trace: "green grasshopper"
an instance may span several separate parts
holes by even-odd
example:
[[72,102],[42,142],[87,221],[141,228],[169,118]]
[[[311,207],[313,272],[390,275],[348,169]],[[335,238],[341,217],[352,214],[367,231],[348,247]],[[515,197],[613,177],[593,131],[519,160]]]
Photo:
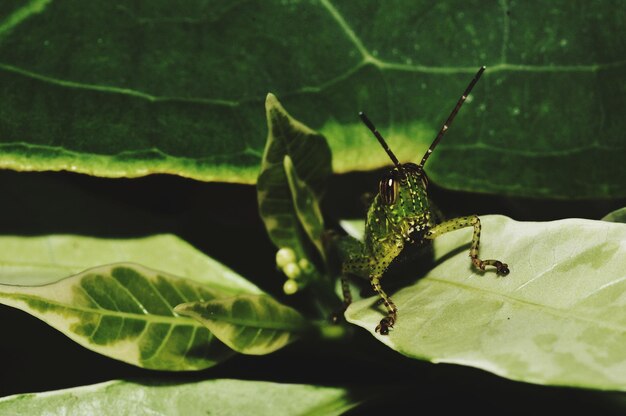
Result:
[[351,241],[346,251],[347,257],[342,266],[342,285],[345,308],[351,303],[351,295],[345,275],[355,275],[368,278],[373,289],[379,296],[379,301],[385,305],[387,314],[374,330],[382,335],[387,335],[397,320],[398,309],[391,299],[383,290],[380,284],[380,280],[391,264],[399,259],[405,248],[423,246],[426,242],[450,231],[472,226],[474,230],[469,255],[474,266],[482,271],[487,266],[494,266],[498,275],[507,275],[509,271],[508,265],[498,260],[481,260],[478,256],[481,228],[479,217],[475,215],[451,219],[438,224],[430,206],[427,194],[428,180],[424,170],[424,164],[447,130],[464,102],[486,68],[482,66],[468,86],[422,159],[420,164],[408,163],[401,164],[390,149],[382,136],[363,112],[359,113],[360,118],[378,140],[393,162],[394,166],[379,182],[379,190],[367,212],[364,242]]

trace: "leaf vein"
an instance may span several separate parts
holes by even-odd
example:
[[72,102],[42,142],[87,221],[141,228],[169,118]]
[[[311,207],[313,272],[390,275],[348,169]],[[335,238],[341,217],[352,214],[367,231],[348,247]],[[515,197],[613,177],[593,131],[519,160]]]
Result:
[[170,323],[167,334],[160,340],[160,342],[158,348],[157,348],[153,351],[151,355],[143,357],[142,356],[142,361],[147,361],[153,358],[154,357],[158,357],[160,353],[166,344],[172,333],[176,325]]
[[52,0],[31,0],[30,2],[16,10],[0,23],[0,40],[9,32],[25,20],[35,14],[42,12]]
[[536,303],[528,300],[516,298],[507,294],[495,292],[494,291],[457,282],[430,277],[426,279],[435,282],[453,286],[469,291],[473,291],[480,292],[489,296],[502,299],[527,306],[545,310],[553,315],[565,318],[571,318],[610,328],[617,331],[626,332],[626,325],[622,325],[615,323],[609,322],[591,317],[585,316],[581,313],[577,314],[569,311],[557,308],[553,306]]

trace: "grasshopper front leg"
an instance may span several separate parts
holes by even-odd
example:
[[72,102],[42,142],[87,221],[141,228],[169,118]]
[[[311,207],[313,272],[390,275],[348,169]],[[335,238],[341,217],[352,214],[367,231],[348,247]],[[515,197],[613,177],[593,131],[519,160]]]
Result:
[[[387,311],[387,316],[381,320],[374,330],[382,335],[386,335],[389,333],[389,329],[393,327],[397,318],[397,307],[388,295],[385,293],[380,284],[380,276],[370,276],[370,283],[372,288],[379,297],[379,303],[383,303]],[[346,276],[342,274],[341,279],[344,303],[342,312],[345,311],[352,301],[349,285]]]
[[[380,322],[374,330],[382,335],[387,335],[397,319],[397,308],[389,296],[385,293],[380,284],[381,274],[372,273],[372,269],[377,269],[373,265],[379,264],[385,260],[379,261],[360,255],[354,255],[345,262],[343,268],[342,281],[342,285],[344,300],[344,311],[352,300],[348,284],[345,275],[350,274],[364,276],[369,276],[369,280],[372,288],[379,297],[379,301],[384,304],[387,311],[387,316],[380,321]],[[384,271],[384,267],[380,270]]]
[[471,260],[474,266],[481,270],[485,270],[485,266],[491,266],[496,268],[497,275],[509,275],[509,270],[508,265],[498,260],[482,260],[478,258],[478,252],[480,240],[481,226],[480,219],[475,215],[470,216],[455,218],[434,226],[426,233],[425,238],[430,239],[434,239],[448,232],[467,227],[473,226],[474,230],[470,250],[470,254]]
[[371,276],[370,281],[372,288],[379,296],[386,308],[388,313],[386,317],[382,319],[374,330],[382,335],[388,335],[389,329],[393,327],[397,318],[397,308],[391,299],[383,290],[379,282],[380,280],[380,276]]

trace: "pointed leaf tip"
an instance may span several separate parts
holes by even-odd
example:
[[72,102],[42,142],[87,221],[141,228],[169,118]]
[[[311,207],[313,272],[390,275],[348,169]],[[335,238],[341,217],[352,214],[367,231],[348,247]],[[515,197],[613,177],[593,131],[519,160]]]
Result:
[[266,97],[265,104],[266,109],[280,105],[280,104],[277,98],[272,92],[268,93]]

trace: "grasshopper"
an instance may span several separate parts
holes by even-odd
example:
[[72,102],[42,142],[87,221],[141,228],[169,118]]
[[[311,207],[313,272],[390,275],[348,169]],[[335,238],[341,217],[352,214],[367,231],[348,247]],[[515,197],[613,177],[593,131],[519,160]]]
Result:
[[455,218],[439,223],[432,211],[427,194],[428,179],[424,170],[425,163],[449,127],[456,115],[485,69],[483,65],[471,81],[422,159],[420,164],[408,163],[401,164],[391,150],[382,136],[364,113],[359,113],[360,118],[378,140],[394,164],[393,168],[380,179],[378,192],[367,211],[364,242],[353,240],[346,252],[347,257],[342,266],[342,285],[345,308],[351,303],[351,296],[346,276],[353,275],[368,278],[372,288],[379,297],[379,302],[384,304],[387,314],[374,330],[382,335],[387,335],[398,319],[398,308],[381,287],[380,281],[391,264],[399,259],[405,248],[422,246],[445,233],[466,227],[474,227],[469,256],[474,267],[484,271],[486,266],[494,266],[498,275],[507,275],[509,271],[508,265],[498,260],[481,260],[478,256],[481,228],[481,224],[477,215]]

